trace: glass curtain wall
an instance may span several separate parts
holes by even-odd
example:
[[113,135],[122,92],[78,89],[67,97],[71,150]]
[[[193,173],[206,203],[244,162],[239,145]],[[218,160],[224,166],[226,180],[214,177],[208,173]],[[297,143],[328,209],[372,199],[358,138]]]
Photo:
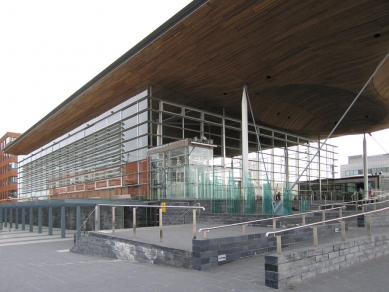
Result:
[[[325,145],[320,152],[320,160],[317,156],[299,180],[310,182],[308,187],[299,189],[299,184],[295,185],[287,197],[287,193],[318,149],[318,142],[261,126],[257,127],[261,144],[257,143],[256,130],[253,124],[249,123],[249,171],[243,186],[241,147],[241,120],[225,115],[222,109],[206,110],[181,104],[188,101],[186,97],[153,85],[97,117],[23,158],[19,165],[19,197],[43,197],[47,196],[68,197],[74,196],[85,197],[111,197],[117,195],[130,195],[137,199],[186,198],[211,199],[215,201],[214,208],[236,213],[243,209],[248,213],[254,212],[256,202],[267,196],[272,200],[279,194],[277,198],[287,204],[292,200],[300,198],[316,199],[320,197],[320,191],[326,188],[322,185],[318,185],[317,180],[334,176],[335,146]],[[154,164],[147,160],[147,150],[187,138],[205,140],[216,146],[211,157],[199,147],[169,152],[169,156],[150,157]],[[159,171],[167,167],[170,171],[166,172]],[[186,168],[182,165],[197,167]],[[202,165],[207,160],[207,166]]]

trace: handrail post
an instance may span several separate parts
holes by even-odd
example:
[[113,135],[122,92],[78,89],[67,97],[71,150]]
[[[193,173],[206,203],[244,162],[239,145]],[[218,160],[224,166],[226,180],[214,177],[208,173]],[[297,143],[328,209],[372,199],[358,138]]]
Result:
[[204,230],[203,233],[204,239],[208,238],[207,237],[208,230]]
[[[326,209],[323,209],[322,216],[322,221],[325,221],[326,215],[325,216]],[[325,224],[324,222],[323,224]]]
[[362,205],[361,210],[362,213],[366,212],[365,211],[365,207],[366,206]]
[[318,239],[317,226],[314,226],[313,229],[313,243],[314,247],[318,247]]
[[117,208],[113,206],[112,209],[112,234],[115,234],[115,208]]
[[86,223],[88,222],[84,221],[83,224],[83,233],[86,234]]
[[276,238],[277,250],[277,254],[281,254],[282,252],[281,240],[281,236],[275,236]]
[[355,211],[359,210],[358,209],[358,203],[359,202],[355,201]]
[[196,239],[196,223],[197,225],[196,218],[196,209],[194,209],[193,211],[192,209],[193,215],[193,223],[192,236],[193,234],[192,238],[195,239]]
[[374,210],[375,212],[377,208],[376,204],[378,203],[374,202]]
[[306,215],[304,215],[306,214],[302,215],[302,225],[305,225],[306,223]]
[[345,224],[345,221],[341,221],[341,238],[343,242],[346,240]]
[[162,224],[162,208],[159,208],[159,240],[160,238],[159,242],[162,243],[163,239]]
[[[342,208],[339,208],[339,218],[343,217],[342,216]],[[342,222],[343,222],[343,221],[342,220]]]
[[137,226],[136,218],[136,214],[137,208],[133,208],[133,237],[136,238],[136,224]]
[[370,215],[366,215],[365,218],[366,218],[367,232],[367,236],[370,237],[371,237],[371,217]]
[[100,229],[100,207],[101,206],[97,205],[95,207],[95,231],[99,231]]
[[246,232],[246,226],[244,223],[242,226],[242,234],[245,234]]
[[276,219],[273,219],[273,229],[275,232],[276,228]]

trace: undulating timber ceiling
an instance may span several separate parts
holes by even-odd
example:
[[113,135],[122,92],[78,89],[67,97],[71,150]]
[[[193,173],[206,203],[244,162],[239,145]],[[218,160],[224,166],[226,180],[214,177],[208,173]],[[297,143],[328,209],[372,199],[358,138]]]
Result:
[[[250,99],[257,123],[305,136],[313,137],[328,135],[389,50],[389,1],[385,0],[317,0],[292,1],[276,0],[272,1],[224,0],[199,1],[192,3],[142,42],[124,55],[26,132],[6,149],[10,154],[26,154],[44,145],[120,102],[123,94],[147,80],[186,95],[186,99],[178,100],[191,106],[207,108],[225,108],[226,114],[240,117],[240,105],[243,85],[248,83]],[[336,136],[376,131],[389,127],[389,60],[377,73],[335,132]]]

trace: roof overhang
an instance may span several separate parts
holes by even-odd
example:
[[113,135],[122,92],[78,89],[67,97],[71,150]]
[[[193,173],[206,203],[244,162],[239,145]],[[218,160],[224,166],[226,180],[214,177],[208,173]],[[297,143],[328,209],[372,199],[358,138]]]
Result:
[[[27,154],[44,145],[120,103],[142,83],[149,81],[189,97],[178,101],[190,106],[216,108],[224,107],[228,115],[240,117],[240,105],[243,85],[248,84],[249,95],[257,123],[304,136],[313,137],[328,135],[389,50],[389,1],[383,0],[340,1],[336,0],[316,1],[276,1],[213,0],[209,1],[194,1],[66,100],[6,148],[7,152],[13,154]],[[334,133],[335,136],[377,131],[389,127],[389,60],[376,74]],[[164,99],[176,98],[174,94]]]

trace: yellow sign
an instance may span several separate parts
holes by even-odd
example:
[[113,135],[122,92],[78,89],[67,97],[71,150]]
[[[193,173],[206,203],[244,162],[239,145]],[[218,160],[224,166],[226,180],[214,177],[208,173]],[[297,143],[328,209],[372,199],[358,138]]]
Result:
[[[166,202],[161,202],[161,206],[166,206]],[[162,208],[162,212],[166,212],[166,208]]]

